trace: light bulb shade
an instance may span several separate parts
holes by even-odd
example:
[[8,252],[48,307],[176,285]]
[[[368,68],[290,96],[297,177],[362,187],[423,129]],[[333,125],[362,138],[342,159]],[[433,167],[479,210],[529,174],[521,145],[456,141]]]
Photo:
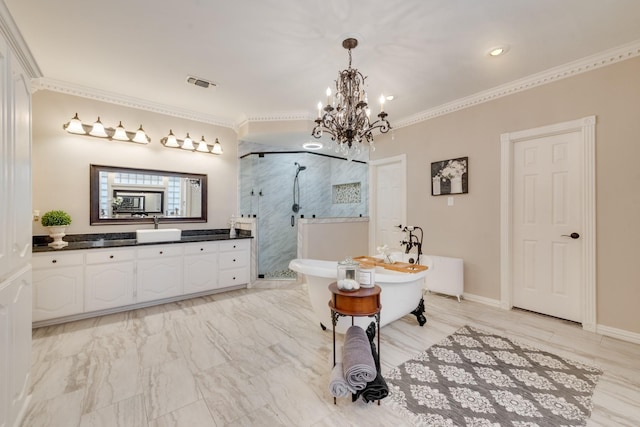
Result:
[[211,152],[215,154],[222,154],[223,152],[221,145],[218,140],[217,137],[211,151]]
[[86,132],[83,127],[82,123],[78,117],[78,116],[77,112],[74,116],[66,126],[65,129],[67,132],[75,134],[86,134]]
[[138,143],[143,143],[145,144],[149,142],[147,138],[147,136],[141,125],[137,131],[132,141]]
[[104,137],[104,138],[108,137],[108,136],[102,123],[101,122],[99,116],[97,120],[94,124],[89,134],[96,137]]
[[166,147],[177,148],[179,147],[179,145],[175,136],[172,132],[172,130],[170,130],[169,134],[166,139],[165,145]]
[[113,136],[112,139],[123,141],[130,141],[125,129],[120,121],[118,126],[116,128]]
[[209,152],[209,149],[205,140],[203,136],[199,142],[196,151],[201,152]]
[[183,143],[181,148],[187,150],[194,150],[195,148],[191,139],[188,133]]

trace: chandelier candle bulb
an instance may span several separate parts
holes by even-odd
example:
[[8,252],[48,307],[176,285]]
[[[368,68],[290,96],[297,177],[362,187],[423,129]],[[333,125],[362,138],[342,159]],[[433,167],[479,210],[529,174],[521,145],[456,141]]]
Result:
[[328,86],[326,90],[327,102],[327,106],[331,105],[331,90]]
[[317,107],[318,107],[318,118],[321,118],[322,104],[319,100]]
[[380,100],[381,113],[384,112],[384,107],[385,99],[384,95],[381,95],[379,100]]

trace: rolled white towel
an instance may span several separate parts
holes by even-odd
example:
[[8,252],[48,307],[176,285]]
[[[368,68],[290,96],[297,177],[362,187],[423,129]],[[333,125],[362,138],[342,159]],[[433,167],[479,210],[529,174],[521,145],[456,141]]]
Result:
[[343,366],[341,362],[337,362],[333,369],[332,369],[330,382],[329,385],[329,390],[331,394],[335,397],[345,397],[351,394],[356,392],[347,382],[344,377],[343,370]]

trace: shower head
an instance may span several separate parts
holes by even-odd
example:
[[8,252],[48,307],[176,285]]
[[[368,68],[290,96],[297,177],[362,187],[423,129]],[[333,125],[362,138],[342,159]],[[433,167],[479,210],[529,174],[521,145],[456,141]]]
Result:
[[297,172],[304,171],[308,167],[300,165],[300,164],[296,162],[293,164],[297,166]]

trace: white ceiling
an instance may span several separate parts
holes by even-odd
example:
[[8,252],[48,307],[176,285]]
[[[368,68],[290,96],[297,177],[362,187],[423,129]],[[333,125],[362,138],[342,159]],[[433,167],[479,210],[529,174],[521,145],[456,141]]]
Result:
[[[348,57],[340,42],[348,36],[356,36],[360,44],[353,52],[353,66],[367,76],[370,104],[382,93],[396,96],[386,107],[391,122],[488,89],[640,39],[640,0],[265,0],[261,1],[179,0],[4,0],[37,62],[44,78],[191,112],[231,126],[248,119],[299,117],[315,117],[317,101],[324,99],[324,89],[334,81],[339,70],[347,67]],[[215,82],[216,89],[204,89],[185,83],[188,74]],[[487,55],[489,48],[508,44],[510,51],[502,57],[492,58]]]

